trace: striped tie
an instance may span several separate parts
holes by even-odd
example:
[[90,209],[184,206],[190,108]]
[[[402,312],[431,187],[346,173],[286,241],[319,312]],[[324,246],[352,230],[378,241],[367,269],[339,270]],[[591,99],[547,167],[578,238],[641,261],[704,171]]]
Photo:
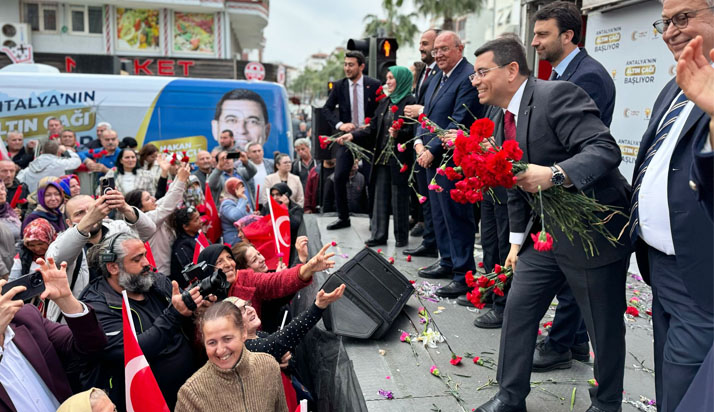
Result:
[[635,181],[633,182],[632,207],[630,219],[630,238],[633,243],[641,233],[639,224],[638,209],[638,197],[643,178],[650,162],[670,132],[673,125],[681,112],[688,102],[688,98],[681,91],[675,102],[666,114],[655,136],[655,140],[647,151],[644,159],[639,168]]

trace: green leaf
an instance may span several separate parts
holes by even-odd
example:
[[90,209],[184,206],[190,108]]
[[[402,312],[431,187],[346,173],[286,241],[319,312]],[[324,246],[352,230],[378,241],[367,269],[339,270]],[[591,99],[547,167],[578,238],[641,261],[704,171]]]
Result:
[[573,387],[572,394],[571,393],[570,411],[573,411],[575,401],[576,391],[577,387]]

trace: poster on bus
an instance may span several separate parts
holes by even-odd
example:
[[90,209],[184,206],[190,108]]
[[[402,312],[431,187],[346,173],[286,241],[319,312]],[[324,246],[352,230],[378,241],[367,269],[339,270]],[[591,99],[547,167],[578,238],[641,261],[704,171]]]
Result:
[[0,74],[0,136],[4,141],[9,131],[21,131],[26,139],[46,140],[48,136],[47,122],[52,118],[59,119],[64,128],[74,131],[80,144],[85,144],[96,138],[96,125],[101,122],[108,122],[121,139],[128,136],[135,138],[139,144],[154,143],[161,151],[180,152],[185,151],[194,161],[198,150],[211,150],[218,146],[221,133],[227,130],[233,134],[236,147],[243,150],[249,142],[261,142],[267,157],[275,151],[290,153],[291,133],[286,91],[283,87],[275,83],[223,80],[69,74],[9,74]]
[[603,13],[593,13],[588,16],[586,39],[586,49],[590,55],[604,65],[613,78],[616,88],[616,100],[611,129],[612,134],[620,146],[622,154],[621,172],[628,180],[632,178],[640,141],[649,123],[653,104],[662,88],[674,77],[676,62],[659,33],[653,28],[652,23],[661,18],[661,4],[657,2],[643,2],[635,5]]

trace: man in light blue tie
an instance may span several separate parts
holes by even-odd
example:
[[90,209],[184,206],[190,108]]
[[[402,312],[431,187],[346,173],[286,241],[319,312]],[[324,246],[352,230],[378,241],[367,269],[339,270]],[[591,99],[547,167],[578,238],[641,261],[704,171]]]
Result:
[[[637,253],[638,265],[646,281],[651,284],[653,291],[652,311],[654,335],[656,398],[659,411],[675,411],[710,349],[714,338],[714,226],[698,202],[697,192],[689,184],[689,174],[693,161],[692,144],[709,132],[710,116],[688,99],[673,79],[663,89],[655,102],[650,123],[642,139],[632,180],[633,184],[632,211],[628,233]],[[714,0],[664,0],[661,18],[653,23],[677,61],[688,43],[698,35],[703,37],[704,57],[709,60],[708,51],[714,47]]]

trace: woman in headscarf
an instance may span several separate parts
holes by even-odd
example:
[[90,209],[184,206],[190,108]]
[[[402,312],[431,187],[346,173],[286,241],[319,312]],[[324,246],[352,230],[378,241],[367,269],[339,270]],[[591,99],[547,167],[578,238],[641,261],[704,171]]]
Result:
[[[407,246],[409,233],[409,199],[410,195],[408,183],[409,171],[412,165],[413,152],[412,143],[405,143],[414,137],[414,125],[403,124],[398,128],[393,127],[393,122],[398,121],[403,114],[404,107],[415,103],[415,99],[411,94],[412,74],[408,68],[401,66],[391,66],[388,73],[385,90],[389,98],[382,100],[376,110],[374,118],[367,127],[355,131],[348,137],[358,141],[372,143],[374,158],[369,181],[371,205],[371,238],[364,243],[369,247],[387,244],[390,210],[394,218],[394,233],[397,247]],[[363,146],[369,147],[368,143]]]
[[3,182],[0,180],[0,223],[4,223],[13,235],[15,243],[19,242],[21,238],[21,221],[13,209],[8,202],[7,195],[7,190]]
[[68,199],[75,196],[79,195],[81,192],[81,186],[79,178],[75,173],[70,175],[66,175],[59,177],[60,186],[61,185],[65,192],[65,197]]
[[231,177],[226,180],[223,192],[221,195],[221,201],[219,213],[223,235],[223,241],[225,244],[232,245],[241,240],[238,236],[238,231],[233,223],[248,215],[252,212],[243,181],[236,177]]
[[36,219],[42,218],[47,220],[53,227],[57,233],[64,231],[67,227],[61,208],[64,203],[64,190],[58,181],[58,177],[51,177],[47,178],[43,178],[38,186],[37,195],[37,206],[35,210],[26,216],[21,227],[23,231],[27,225]]
[[[288,209],[288,211],[290,222],[290,233],[291,237],[290,246],[290,260],[289,264],[294,263],[295,257],[294,251],[295,249],[295,241],[300,233],[300,229],[302,225],[304,212],[303,208],[292,200],[292,191],[287,184],[281,182],[272,186],[270,192],[272,198],[278,203]],[[265,212],[269,214],[269,209],[266,208]]]
[[14,264],[11,270],[9,280],[13,280],[39,269],[40,266],[35,263],[38,258],[44,258],[49,245],[55,240],[57,233],[52,225],[45,219],[41,218],[37,218],[27,225],[23,230],[23,243],[19,255],[19,260],[15,260]]
[[222,270],[231,286],[229,292],[229,296],[235,296],[244,300],[250,300],[259,316],[263,300],[275,299],[295,293],[312,282],[314,273],[334,267],[335,262],[330,259],[335,253],[325,253],[331,244],[325,245],[318,254],[313,257],[305,264],[300,264],[295,267],[272,273],[257,273],[250,269],[238,270],[230,248],[221,244],[215,244],[207,247],[201,252],[198,258],[198,262],[205,262]]

